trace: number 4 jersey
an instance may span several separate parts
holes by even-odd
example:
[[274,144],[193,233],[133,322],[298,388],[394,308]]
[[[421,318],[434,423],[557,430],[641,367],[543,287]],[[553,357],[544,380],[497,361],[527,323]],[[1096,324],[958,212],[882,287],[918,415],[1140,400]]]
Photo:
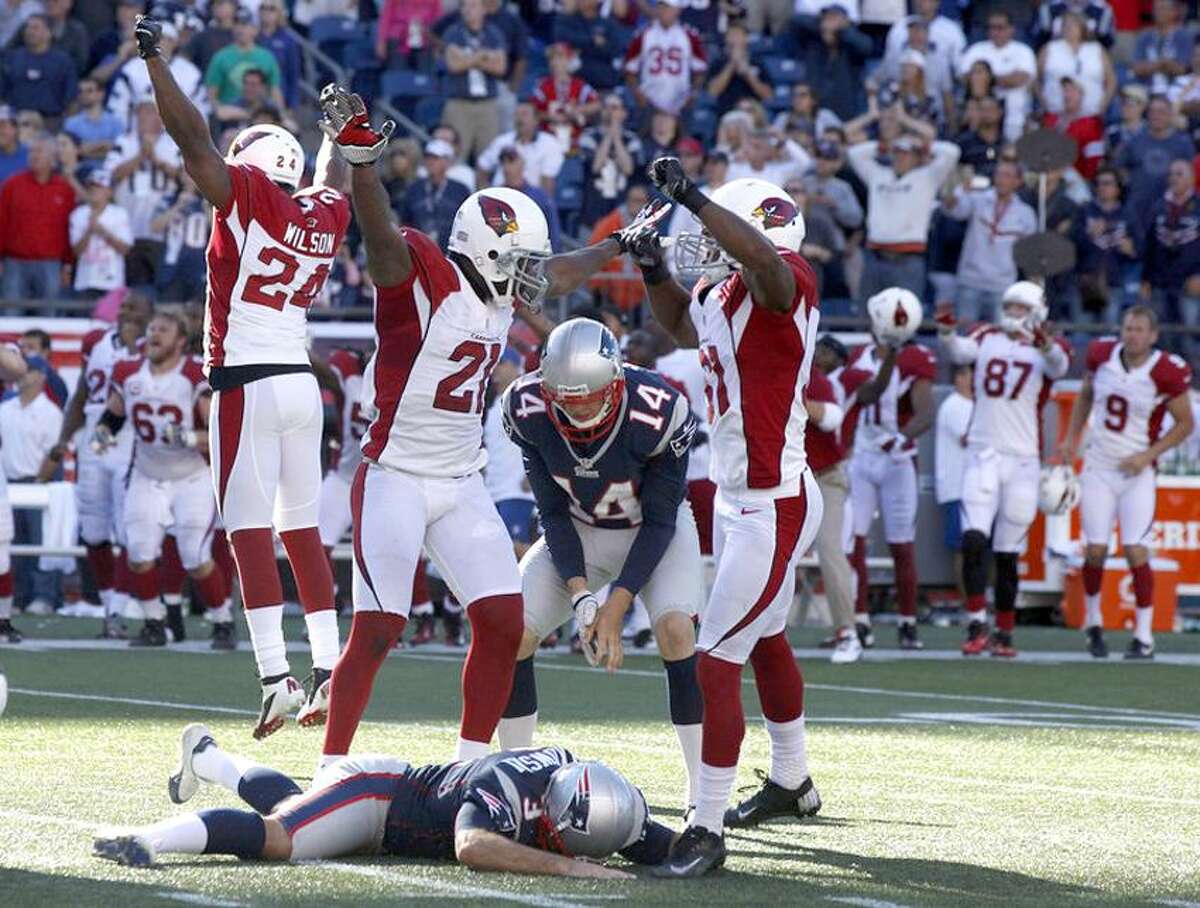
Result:
[[208,289],[205,317],[205,370],[214,389],[233,387],[267,375],[309,370],[306,311],[321,291],[351,219],[347,197],[333,189],[315,186],[292,194],[272,182],[260,169],[246,165],[229,165],[232,196],[226,208],[214,211],[214,226],[207,251]]
[[482,469],[488,459],[482,444],[483,408],[490,375],[504,348],[513,316],[512,307],[489,304],[478,296],[456,265],[444,256],[433,241],[417,230],[403,229],[414,267],[406,280],[397,286],[375,288],[376,352],[363,376],[363,399],[371,423],[361,443],[364,457],[381,465],[417,475],[448,478],[465,476]]

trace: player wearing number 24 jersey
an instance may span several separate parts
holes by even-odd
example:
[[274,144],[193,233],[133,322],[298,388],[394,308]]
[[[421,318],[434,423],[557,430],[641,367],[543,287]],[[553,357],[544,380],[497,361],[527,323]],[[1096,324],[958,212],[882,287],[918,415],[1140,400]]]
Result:
[[[349,203],[341,191],[346,166],[327,140],[318,153],[312,187],[300,190],[306,160],[299,142],[288,131],[273,125],[250,126],[237,135],[224,158],[212,143],[207,121],[180,89],[159,51],[162,25],[142,15],[134,23],[139,55],[145,60],[159,113],[201,195],[214,206],[214,224],[209,242],[203,368],[214,393],[210,444],[213,487],[240,574],[242,595],[261,684],[262,706],[253,734],[257,739],[276,732],[296,708],[301,725],[324,723],[331,673],[339,648],[332,577],[317,530],[323,405],[306,349],[306,312],[321,290],[350,219]],[[278,532],[293,570],[312,649],[313,676],[308,697],[290,672],[282,628],[282,588],[275,560],[273,531]]]
[[[393,225],[388,196],[375,167],[395,124],[373,129],[361,98],[330,85],[322,92],[323,129],[351,165],[354,211],[362,233],[375,294],[376,353],[363,376],[365,415],[371,420],[362,441],[363,459],[350,490],[354,528],[353,624],[349,641],[335,672],[323,762],[345,756],[370,695],[375,673],[406,624],[411,602],[414,570],[423,547],[470,618],[472,638],[463,673],[463,711],[457,757],[467,760],[485,754],[508,698],[522,627],[521,581],[509,536],[479,475],[487,456],[482,447],[483,410],[489,377],[503,350],[516,306],[536,307],[543,297],[573,290],[626,247],[618,235],[571,254],[551,256],[547,221],[531,198],[509,187],[481,190],[464,201],[455,215],[447,254],[421,232]],[[622,236],[642,227],[635,220]]]

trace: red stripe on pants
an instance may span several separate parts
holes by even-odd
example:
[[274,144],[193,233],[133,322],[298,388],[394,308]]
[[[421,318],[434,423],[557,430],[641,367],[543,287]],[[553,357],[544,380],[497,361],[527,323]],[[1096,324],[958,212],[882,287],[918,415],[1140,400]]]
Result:
[[218,415],[219,449],[220,462],[216,465],[219,469],[218,480],[218,505],[223,512],[228,481],[238,452],[244,411],[244,388],[240,386],[219,392]]

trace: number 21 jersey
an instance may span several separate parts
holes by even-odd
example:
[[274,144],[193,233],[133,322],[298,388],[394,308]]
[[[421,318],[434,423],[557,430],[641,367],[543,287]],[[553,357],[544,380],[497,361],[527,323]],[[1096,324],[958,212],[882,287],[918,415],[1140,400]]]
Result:
[[232,194],[227,207],[214,211],[214,226],[207,251],[208,287],[205,320],[205,371],[213,388],[218,390],[275,373],[308,370],[306,311],[320,293],[349,224],[350,210],[346,196],[331,188],[314,186],[292,194],[271,181],[260,169],[247,165],[228,165]]
[[364,457],[387,467],[430,477],[459,477],[481,470],[488,459],[482,444],[483,412],[489,377],[504,348],[513,316],[512,307],[488,304],[479,297],[454,263],[445,257],[433,241],[415,229],[402,230],[408,244],[413,268],[407,279],[397,286],[376,288],[374,317],[377,349],[363,376],[363,397],[371,424],[361,442]]

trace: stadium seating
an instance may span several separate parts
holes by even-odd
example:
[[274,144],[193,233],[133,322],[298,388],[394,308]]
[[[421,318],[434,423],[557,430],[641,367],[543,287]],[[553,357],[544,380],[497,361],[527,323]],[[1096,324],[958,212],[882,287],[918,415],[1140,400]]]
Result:
[[400,100],[410,102],[415,99],[431,97],[439,93],[439,83],[438,78],[427,73],[404,70],[387,70],[382,75],[380,92],[383,97],[389,100]]
[[340,59],[344,45],[364,39],[371,39],[371,25],[366,23],[361,24],[355,20],[342,16],[324,16],[314,19],[310,27],[309,38],[321,51],[336,59]]
[[767,74],[769,81],[776,86],[783,84],[789,85],[804,81],[805,77],[805,68],[802,62],[787,57],[765,56],[760,61]]

